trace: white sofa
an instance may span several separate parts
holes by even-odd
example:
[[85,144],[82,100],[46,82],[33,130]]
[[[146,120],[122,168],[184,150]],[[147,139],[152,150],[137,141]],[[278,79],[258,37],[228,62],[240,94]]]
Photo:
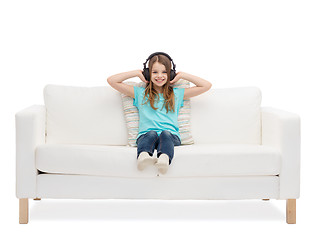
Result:
[[191,109],[191,132],[195,144],[176,146],[174,158],[166,175],[159,175],[155,167],[151,166],[142,171],[138,171],[136,165],[137,148],[128,146],[128,137],[120,93],[108,86],[100,87],[78,87],[55,85],[47,85],[44,89],[45,105],[33,105],[16,113],[16,194],[20,204],[20,223],[28,223],[28,199],[52,198],[57,199],[213,199],[273,199],[286,200],[287,208],[287,223],[296,223],[296,201],[300,193],[300,117],[296,114],[268,107],[261,107],[261,90],[256,87],[213,89],[199,96],[190,99]]

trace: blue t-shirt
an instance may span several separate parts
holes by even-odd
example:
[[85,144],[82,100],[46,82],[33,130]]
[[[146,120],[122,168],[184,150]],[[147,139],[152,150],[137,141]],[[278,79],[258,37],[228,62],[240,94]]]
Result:
[[139,111],[139,132],[137,138],[146,133],[152,130],[156,131],[159,135],[164,130],[169,130],[172,134],[176,135],[180,138],[178,123],[178,115],[179,109],[183,106],[184,102],[183,97],[184,99],[184,94],[185,88],[173,88],[174,93],[175,97],[175,112],[171,112],[170,108],[167,114],[165,106],[163,107],[164,102],[164,98],[162,93],[159,94],[160,99],[157,103],[157,98],[154,105],[159,109],[155,110],[151,107],[149,100],[146,104],[143,104],[147,101],[148,97],[147,95],[144,101],[145,88],[141,87],[134,86],[134,95],[135,97],[133,101],[133,105],[137,107]]

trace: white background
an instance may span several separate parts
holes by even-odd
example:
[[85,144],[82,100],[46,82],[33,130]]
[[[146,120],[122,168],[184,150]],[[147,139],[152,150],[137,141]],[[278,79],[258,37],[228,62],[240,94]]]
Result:
[[[267,0],[203,1],[142,0],[82,1],[57,0],[51,1],[23,1],[9,0],[0,2],[0,16],[1,144],[1,227],[0,236],[20,237],[26,239],[44,238],[49,239],[81,238],[124,239],[128,238],[147,239],[183,238],[188,239],[228,239],[232,238],[253,239],[296,239],[305,234],[311,239],[314,210],[314,130],[315,32],[315,1],[298,0],[294,1]],[[180,201],[74,200],[43,200],[39,202],[30,201],[30,221],[28,225],[18,225],[18,201],[15,196],[15,113],[34,104],[43,104],[43,89],[46,84],[58,84],[76,86],[107,86],[106,77],[117,73],[143,68],[143,63],[150,54],[157,51],[167,52],[173,59],[177,69],[203,78],[211,82],[214,88],[257,86],[262,90],[262,106],[270,106],[299,114],[301,118],[301,198],[297,200],[297,225],[285,224],[285,201],[275,200],[264,202],[260,200],[242,201]]]

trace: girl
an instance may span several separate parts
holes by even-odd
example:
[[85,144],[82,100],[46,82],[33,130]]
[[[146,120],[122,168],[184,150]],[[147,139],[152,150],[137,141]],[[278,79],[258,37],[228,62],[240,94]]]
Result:
[[[176,73],[174,64],[171,70],[171,63],[172,59],[166,53],[158,52],[151,54],[147,61],[150,59],[149,64],[149,69],[146,69],[144,64],[144,71],[137,70],[121,73],[108,77],[107,81],[111,87],[128,96],[134,98],[133,104],[139,109],[139,133],[136,140],[137,146],[137,166],[139,170],[143,170],[148,165],[155,165],[158,169],[159,173],[165,174],[174,156],[174,146],[179,146],[181,143],[177,119],[179,110],[183,105],[183,100],[199,95],[207,91],[212,87],[211,83],[199,77],[187,73],[181,72]],[[132,77],[138,77],[146,84],[145,88],[141,87],[131,86],[121,82]],[[197,86],[187,88],[173,88],[173,84],[180,79],[184,79],[191,82]],[[155,149],[157,149],[157,159],[152,157]],[[148,70],[148,74],[143,73]]]

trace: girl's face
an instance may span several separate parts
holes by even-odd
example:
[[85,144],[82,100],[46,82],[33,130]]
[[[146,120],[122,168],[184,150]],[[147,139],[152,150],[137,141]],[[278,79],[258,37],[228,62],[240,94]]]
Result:
[[156,88],[157,86],[157,89],[161,89],[163,85],[165,85],[167,81],[167,74],[166,69],[164,65],[158,62],[155,62],[152,67],[152,71],[151,80],[153,83]]

